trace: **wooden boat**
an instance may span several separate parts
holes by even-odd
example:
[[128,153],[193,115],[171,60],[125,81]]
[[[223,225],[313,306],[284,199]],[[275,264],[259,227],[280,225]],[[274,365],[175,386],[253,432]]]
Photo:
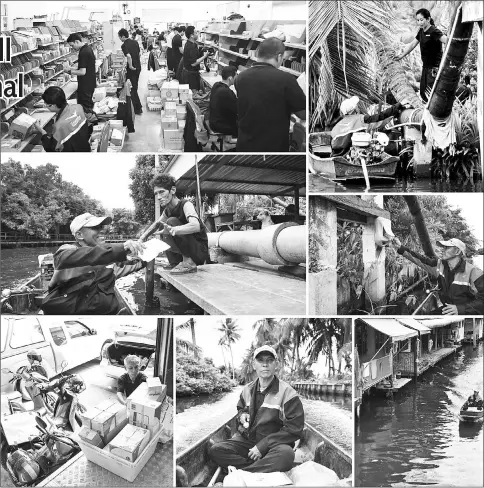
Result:
[[[220,471],[217,467],[208,457],[208,449],[214,443],[229,439],[236,431],[237,423],[235,415],[231,420],[213,431],[179,454],[176,458],[176,486],[212,486],[217,481]],[[352,468],[351,455],[308,424],[306,422],[302,438],[296,449],[295,461],[293,467],[310,460],[332,469],[341,480],[352,476]]]
[[[1,314],[18,314],[20,315],[42,313],[40,309],[42,300],[45,295],[42,284],[41,273],[39,273],[28,280],[18,287],[18,289],[12,290],[9,297],[2,296],[1,303]],[[135,310],[122,295],[115,285],[115,292],[123,310],[122,315],[136,315]]]
[[479,411],[477,407],[469,407],[465,410],[461,410],[460,413],[460,420],[464,422],[473,422],[471,423],[477,422],[483,420],[483,416],[484,410],[481,408]]

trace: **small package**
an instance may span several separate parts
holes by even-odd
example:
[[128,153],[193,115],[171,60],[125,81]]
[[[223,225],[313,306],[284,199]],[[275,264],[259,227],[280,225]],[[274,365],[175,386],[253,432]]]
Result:
[[166,82],[166,81],[162,84],[161,89],[161,97],[167,99],[174,99],[178,98],[179,89],[179,85],[176,84],[172,82]]
[[84,426],[90,429],[92,429],[92,421],[100,412],[97,408],[93,407],[82,413],[79,414],[83,425]]
[[148,394],[152,395],[155,394],[162,394],[164,390],[166,395],[166,385],[163,385],[159,377],[154,377],[152,378],[147,378],[146,382],[148,386]]
[[178,121],[176,117],[170,117],[164,116],[161,121],[161,125],[162,129],[178,129]]
[[146,423],[151,423],[155,418],[160,419],[161,409],[161,402],[155,401],[148,398],[138,398],[140,399],[133,400],[130,404],[130,408],[129,415],[131,416],[132,413],[135,412],[146,417],[147,418],[142,420]]
[[191,93],[190,89],[188,84],[180,84],[178,87],[179,94],[180,96],[184,94],[185,95],[187,95]]
[[176,117],[177,113],[177,106],[176,102],[171,101],[167,101],[166,103],[165,101],[165,106],[164,111],[165,109],[165,115],[168,117],[173,116],[171,117]]
[[96,102],[103,100],[107,96],[106,93],[106,87],[98,87],[96,88],[95,88],[93,96],[93,101]]
[[115,419],[115,414],[105,411],[99,413],[91,420],[91,428],[95,431],[104,436],[110,432],[114,428],[116,424]]
[[100,436],[103,442],[103,445],[106,445],[114,439],[122,430],[127,424],[128,426],[128,418],[127,416],[110,431],[106,434]]
[[133,463],[143,451],[147,445],[150,439],[150,432],[146,429],[128,424],[124,428],[106,447],[110,453]]
[[[31,133],[33,126],[36,122],[36,119],[33,117],[24,113],[21,113],[13,120],[10,126],[8,134],[14,138],[24,140]],[[175,106],[175,117],[176,115],[176,104]]]
[[104,444],[99,433],[85,426],[83,426],[79,432],[79,436],[82,440],[91,445],[102,448],[104,447]]
[[187,111],[185,106],[181,105],[178,105],[176,109],[177,113],[177,119],[180,120],[186,120],[187,115]]
[[113,145],[120,146],[122,145],[123,141],[123,135],[124,135],[123,131],[122,131],[118,129],[113,129],[111,134],[110,141]]

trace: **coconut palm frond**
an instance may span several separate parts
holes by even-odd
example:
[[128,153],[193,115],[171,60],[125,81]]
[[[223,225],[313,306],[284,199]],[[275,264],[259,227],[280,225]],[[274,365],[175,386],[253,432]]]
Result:
[[190,341],[181,338],[177,338],[176,340],[176,344],[177,348],[184,350],[187,352],[199,354],[203,351],[202,350],[199,346],[195,345]]
[[176,329],[179,330],[190,330],[192,325],[192,320],[194,319],[189,319],[188,321],[184,323],[177,326]]

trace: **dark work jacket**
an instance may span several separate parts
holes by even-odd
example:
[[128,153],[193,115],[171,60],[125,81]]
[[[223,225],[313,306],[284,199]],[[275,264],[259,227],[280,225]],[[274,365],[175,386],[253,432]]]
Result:
[[[73,314],[115,314],[119,312],[120,306],[114,288],[116,279],[127,275],[144,267],[145,263],[140,261],[126,262],[127,254],[122,244],[109,244],[91,247],[84,247],[76,243],[63,245],[54,254],[54,274],[49,285],[49,294],[58,290],[66,298],[72,297],[68,304],[72,309],[66,313]],[[56,312],[55,301],[46,302],[45,298],[41,309],[48,307],[47,314],[65,314],[66,310],[60,310]],[[59,306],[64,306],[66,301],[59,295]]]
[[265,456],[270,449],[278,445],[283,444],[294,446],[295,441],[301,438],[304,427],[304,410],[300,399],[297,393],[290,385],[275,377],[265,396],[264,402],[255,414],[255,405],[256,393],[259,387],[259,378],[244,387],[241,393],[237,407],[240,416],[243,412],[248,412],[250,416],[249,427],[249,439],[255,443],[262,456]]
[[222,82],[217,82],[212,86],[210,98],[209,119],[210,126],[213,131],[234,136],[237,136],[237,98],[229,86]]
[[456,305],[458,310],[458,315],[482,315],[484,310],[484,280],[482,270],[462,259],[461,263],[452,271],[447,263],[436,258],[430,258],[419,254],[402,245],[397,252],[417,265],[429,273],[430,275],[438,280],[440,291],[440,299],[446,304]]
[[331,135],[332,139],[331,143],[332,149],[332,156],[342,156],[350,150],[352,143],[351,138],[353,133],[361,131],[374,130],[383,127],[389,122],[391,118],[399,113],[403,107],[399,102],[378,114],[372,115],[357,114],[347,115],[332,128]]

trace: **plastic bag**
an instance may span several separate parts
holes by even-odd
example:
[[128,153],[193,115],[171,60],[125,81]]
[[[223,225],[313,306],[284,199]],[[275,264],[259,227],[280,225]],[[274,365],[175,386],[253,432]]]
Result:
[[225,477],[223,481],[223,487],[242,487],[247,486],[244,480],[243,474],[242,474],[241,470],[237,470],[229,465],[228,471],[230,472]]
[[302,486],[306,487],[313,486],[323,487],[332,486],[339,486],[339,478],[334,471],[313,461],[308,461],[294,468],[287,473],[295,486]]

